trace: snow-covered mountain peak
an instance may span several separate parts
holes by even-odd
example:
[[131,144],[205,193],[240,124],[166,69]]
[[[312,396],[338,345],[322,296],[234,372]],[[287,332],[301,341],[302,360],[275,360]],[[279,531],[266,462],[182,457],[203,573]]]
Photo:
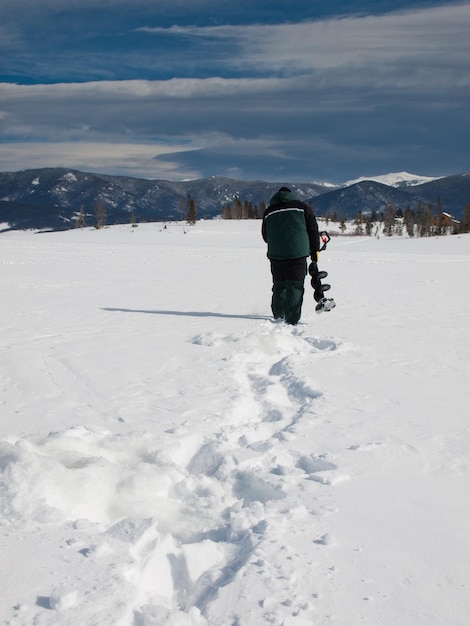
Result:
[[356,179],[347,181],[344,186],[348,186],[365,181],[372,181],[395,187],[403,187],[414,186],[433,181],[441,177],[431,177],[413,174],[403,171],[404,172],[391,173],[382,175],[367,177],[360,177]]

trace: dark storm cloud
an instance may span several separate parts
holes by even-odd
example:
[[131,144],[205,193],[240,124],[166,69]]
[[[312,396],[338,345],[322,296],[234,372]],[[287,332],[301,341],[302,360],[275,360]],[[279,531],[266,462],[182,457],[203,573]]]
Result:
[[[43,20],[56,10],[63,26],[51,43],[24,41],[24,21],[9,31],[1,44],[14,62],[3,66],[2,74],[17,77],[0,84],[0,130],[5,149],[0,153],[0,169],[14,170],[31,166],[64,165],[86,169],[88,143],[90,163],[96,171],[178,179],[219,174],[250,178],[277,179],[282,171],[286,180],[330,179],[338,182],[350,178],[406,169],[431,176],[467,170],[467,140],[470,128],[467,106],[470,97],[469,56],[470,3],[462,3],[386,13],[389,8],[402,8],[403,2],[374,2],[374,14],[365,14],[371,3],[330,3],[341,16],[308,17],[317,3],[295,2],[291,12],[284,11],[284,23],[266,23],[261,20],[234,24],[226,21],[233,3],[219,3],[219,20],[200,16],[205,2],[162,3],[160,19],[152,18],[151,2],[130,2],[102,2],[94,21],[86,16],[95,6],[91,0],[79,3],[41,2]],[[74,13],[90,25],[84,33],[75,28],[67,40],[67,21]],[[9,15],[28,4],[23,0],[17,0]],[[107,35],[98,36],[108,14]],[[35,63],[27,61],[36,49]],[[273,3],[274,14],[281,4]]]

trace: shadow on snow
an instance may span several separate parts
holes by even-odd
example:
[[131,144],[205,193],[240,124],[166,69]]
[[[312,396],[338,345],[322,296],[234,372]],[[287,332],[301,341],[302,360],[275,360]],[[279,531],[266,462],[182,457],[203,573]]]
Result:
[[105,307],[101,310],[114,312],[133,313],[178,316],[201,317],[229,318],[238,319],[268,320],[273,318],[267,316],[259,315],[252,315],[250,314],[246,315],[228,314],[205,311],[183,311],[161,310],[145,310],[122,308],[117,308]]

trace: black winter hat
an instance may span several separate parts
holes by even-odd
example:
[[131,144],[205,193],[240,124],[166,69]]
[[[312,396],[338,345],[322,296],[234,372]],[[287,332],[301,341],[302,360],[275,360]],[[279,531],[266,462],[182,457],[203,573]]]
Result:
[[291,190],[288,187],[284,186],[279,189],[279,192],[290,192],[291,194]]

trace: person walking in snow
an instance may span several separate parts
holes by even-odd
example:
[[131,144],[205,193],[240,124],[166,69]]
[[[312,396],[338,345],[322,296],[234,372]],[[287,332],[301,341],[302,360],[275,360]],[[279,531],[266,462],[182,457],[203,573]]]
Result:
[[283,186],[272,198],[264,213],[262,221],[262,236],[267,245],[267,256],[270,260],[273,283],[271,307],[274,319],[284,319],[287,323],[295,325],[300,320],[304,291],[304,283],[307,272],[307,258],[311,255],[312,261],[316,262],[320,248],[320,241],[317,221],[311,207],[299,200],[289,188]]

